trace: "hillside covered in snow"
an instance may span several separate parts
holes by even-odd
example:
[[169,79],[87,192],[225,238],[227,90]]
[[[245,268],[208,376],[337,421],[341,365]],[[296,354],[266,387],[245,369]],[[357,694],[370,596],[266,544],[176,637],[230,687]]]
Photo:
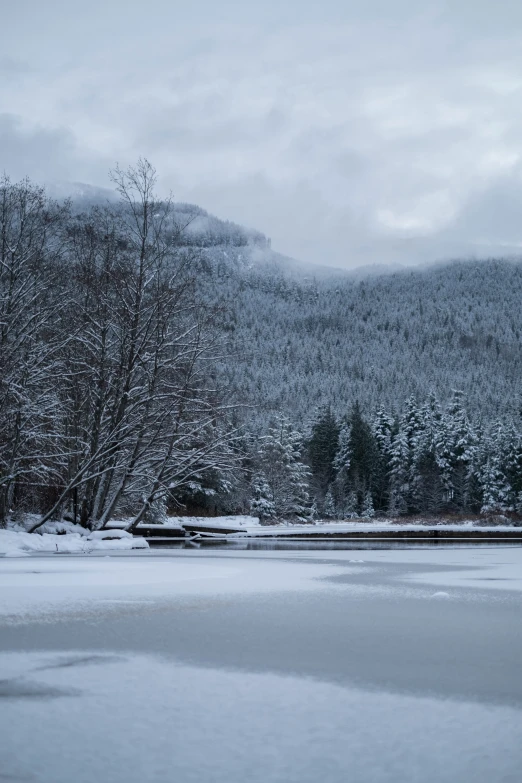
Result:
[[429,268],[363,276],[313,271],[277,254],[264,234],[217,218],[194,205],[158,200],[154,197],[155,171],[146,160],[132,168],[113,172],[117,200],[82,191],[70,201],[54,201],[37,184],[2,181],[0,272],[0,522],[15,512],[41,514],[40,524],[62,517],[85,526],[104,527],[115,517],[129,518],[129,531],[172,514],[253,514],[263,520],[372,517],[375,512],[396,516],[412,514],[522,513],[522,445],[520,379],[522,375],[522,265],[517,261],[456,262]]

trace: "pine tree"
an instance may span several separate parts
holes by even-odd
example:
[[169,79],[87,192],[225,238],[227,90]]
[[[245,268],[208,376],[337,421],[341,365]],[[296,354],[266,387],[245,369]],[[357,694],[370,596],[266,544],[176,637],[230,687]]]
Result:
[[474,455],[474,446],[472,429],[468,420],[464,405],[464,399],[461,391],[454,390],[447,412],[445,436],[445,441],[442,445],[444,452],[445,467],[443,480],[445,484],[451,509],[461,513],[467,506],[469,489],[470,466]]
[[366,491],[362,508],[361,515],[364,518],[372,518],[375,516],[375,512],[373,504],[372,495],[370,491]]
[[507,431],[504,446],[504,456],[503,461],[505,474],[510,490],[510,504],[516,507],[519,503],[519,498],[522,497],[522,434],[517,431],[513,422]]
[[505,475],[501,467],[499,458],[497,454],[493,454],[487,458],[482,474],[483,504],[481,510],[482,514],[495,513],[501,514],[509,510],[509,489]]
[[373,474],[372,486],[375,503],[375,507],[380,511],[384,511],[388,508],[389,500],[389,484],[392,442],[394,431],[394,423],[393,418],[386,413],[382,407],[377,412],[373,426],[373,430],[376,446],[376,462]]
[[406,404],[406,409],[400,423],[400,431],[403,437],[404,472],[402,488],[402,502],[409,513],[418,511],[417,494],[420,477],[418,471],[418,462],[422,451],[424,430],[422,418],[414,396],[410,396]]
[[349,442],[350,464],[348,471],[348,482],[350,491],[354,492],[357,498],[357,510],[361,511],[366,493],[373,490],[375,477],[379,462],[379,455],[374,435],[369,425],[363,417],[358,402],[356,402],[350,416],[350,433]]
[[427,449],[420,456],[417,461],[417,478],[415,490],[415,504],[420,512],[426,514],[435,514],[439,513],[443,505],[444,499],[444,487],[442,482],[441,473],[434,450]]
[[394,422],[393,417],[388,414],[381,406],[376,413],[373,430],[378,449],[383,454],[389,454],[391,446],[394,428]]
[[336,507],[333,494],[331,487],[327,491],[324,502],[324,516],[327,518],[334,518],[336,515]]
[[299,518],[306,519],[310,517],[310,508],[309,485],[310,471],[302,461],[303,443],[301,436],[284,416],[279,416],[270,427],[267,435],[262,439],[259,454],[260,468],[266,479],[266,483],[269,489],[276,516],[282,518]]
[[314,521],[318,519],[320,517],[317,504],[315,500],[314,500],[307,514],[307,521]]
[[258,516],[262,524],[268,524],[276,516],[276,510],[271,491],[265,476],[262,472],[255,476],[252,482],[252,497],[250,505],[250,510],[253,515]]
[[407,512],[407,500],[409,489],[408,481],[409,471],[409,451],[408,442],[406,434],[403,430],[399,430],[394,439],[391,446],[389,484],[389,500],[388,511],[391,516],[398,516]]
[[343,511],[343,517],[350,519],[351,518],[356,518],[359,516],[358,509],[358,505],[359,507],[357,496],[354,491],[350,491],[348,495],[345,500]]
[[333,483],[331,487],[336,507],[340,513],[344,514],[347,499],[349,492],[349,474],[351,457],[350,454],[350,427],[346,419],[341,425],[339,435],[337,452],[334,459],[333,466],[336,475]]
[[311,435],[307,444],[308,459],[311,471],[311,483],[319,510],[323,505],[328,489],[335,477],[334,461],[339,445],[339,425],[329,405],[321,409],[312,427]]

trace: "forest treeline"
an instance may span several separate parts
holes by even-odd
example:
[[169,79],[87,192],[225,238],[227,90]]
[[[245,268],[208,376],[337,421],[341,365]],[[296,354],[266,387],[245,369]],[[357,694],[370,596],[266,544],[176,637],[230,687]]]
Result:
[[514,423],[492,423],[486,430],[479,421],[472,422],[467,415],[462,393],[454,391],[448,405],[443,408],[433,395],[420,407],[413,397],[407,401],[402,415],[396,418],[381,407],[370,421],[363,415],[357,402],[346,416],[338,420],[329,405],[319,411],[307,435],[300,434],[287,418],[280,417],[270,426],[268,434],[261,437],[257,452],[257,472],[254,476],[252,508],[268,521],[277,517],[332,518],[416,515],[433,517],[439,515],[485,514],[490,517],[511,512],[522,515],[522,429]]
[[280,519],[348,518],[358,516],[522,511],[522,456],[520,414],[522,267],[505,262],[457,264],[423,273],[406,273],[365,280],[296,281],[269,263],[276,259],[265,236],[219,220],[195,207],[155,197],[156,173],[146,160],[111,175],[119,200],[85,205],[53,201],[41,187],[30,182],[0,181],[0,524],[16,514],[34,513],[34,528],[51,518],[67,518],[89,527],[102,527],[122,515],[131,529],[141,521],[161,521],[167,512],[256,513],[267,523]]

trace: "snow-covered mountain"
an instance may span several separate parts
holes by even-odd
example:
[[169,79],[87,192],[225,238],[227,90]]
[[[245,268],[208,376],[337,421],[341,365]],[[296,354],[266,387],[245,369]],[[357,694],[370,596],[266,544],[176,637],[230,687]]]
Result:
[[0,303],[5,326],[0,361],[2,371],[0,472],[7,478],[0,490],[0,525],[12,508],[43,514],[42,523],[65,511],[83,524],[102,523],[118,513],[131,515],[135,526],[143,519],[163,518],[169,502],[204,512],[254,512],[265,519],[325,516],[452,512],[522,513],[521,379],[522,375],[522,264],[514,261],[462,262],[379,274],[375,268],[345,275],[326,270],[321,276],[276,253],[265,234],[217,218],[191,203],[168,205],[147,197],[152,168],[142,161],[137,169],[121,174],[122,203],[107,206],[106,195],[80,187],[68,205],[48,201],[40,187],[3,182],[2,229],[6,238],[0,270]]
[[[506,260],[446,262],[423,268],[375,266],[349,270],[306,264],[278,253],[265,233],[217,218],[197,205],[175,202],[171,222],[183,229],[177,242],[193,249],[208,262],[201,283],[210,298],[227,306],[228,357],[221,365],[222,377],[263,420],[271,412],[284,410],[294,417],[305,420],[317,406],[330,402],[340,414],[357,399],[368,412],[382,405],[398,411],[412,393],[421,401],[433,392],[444,402],[454,387],[463,391],[470,407],[487,418],[512,409],[518,403],[522,373],[522,267],[519,262]],[[115,193],[78,184],[68,191],[76,208],[89,208],[94,203],[106,203]]]

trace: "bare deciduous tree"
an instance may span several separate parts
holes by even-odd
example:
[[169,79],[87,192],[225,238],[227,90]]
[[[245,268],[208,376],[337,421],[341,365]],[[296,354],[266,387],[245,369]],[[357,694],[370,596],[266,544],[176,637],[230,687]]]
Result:
[[68,249],[70,268],[69,289],[66,301],[70,338],[62,343],[60,359],[64,368],[61,387],[65,414],[64,463],[57,499],[34,527],[33,531],[72,503],[76,518],[85,525],[104,527],[123,502],[135,509],[132,526],[137,525],[160,496],[167,495],[212,469],[229,470],[235,456],[228,446],[233,435],[225,422],[226,409],[209,378],[208,369],[218,350],[215,335],[219,312],[199,299],[197,286],[198,256],[177,241],[183,228],[173,220],[170,199],[159,201],[154,194],[156,174],[149,162],[140,160],[136,167],[111,173],[121,199],[118,207],[94,208],[88,216],[80,216],[69,226]]

